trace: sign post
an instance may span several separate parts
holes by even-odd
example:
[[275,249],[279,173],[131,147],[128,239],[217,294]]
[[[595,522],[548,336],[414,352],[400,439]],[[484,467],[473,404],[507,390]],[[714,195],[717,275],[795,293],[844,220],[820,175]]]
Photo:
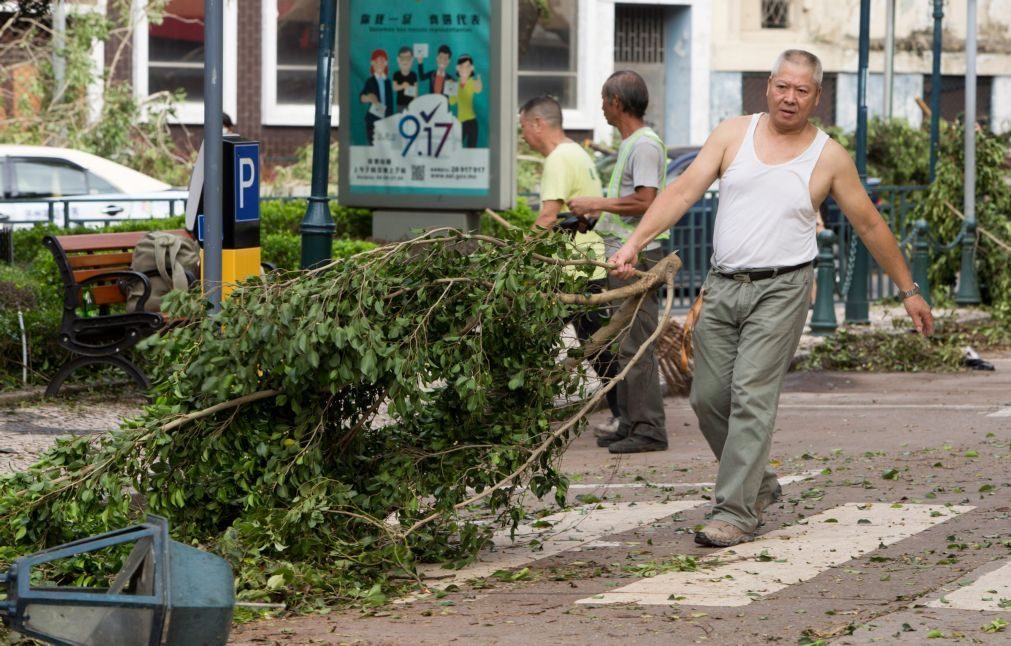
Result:
[[342,121],[340,131],[340,198],[343,205],[374,208],[373,237],[386,240],[408,238],[412,229],[448,226],[475,229],[482,209],[511,207],[514,196],[516,28],[516,3],[485,0],[350,0],[340,3],[340,57],[339,94]]

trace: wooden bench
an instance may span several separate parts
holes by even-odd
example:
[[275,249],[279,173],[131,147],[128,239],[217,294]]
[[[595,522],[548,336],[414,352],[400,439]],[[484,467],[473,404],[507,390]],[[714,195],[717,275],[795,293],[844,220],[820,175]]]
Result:
[[[147,275],[131,270],[134,249],[146,231],[44,237],[43,243],[52,253],[59,269],[65,292],[63,313],[59,335],[59,345],[77,356],[63,365],[47,386],[46,396],[55,396],[71,373],[83,366],[105,364],[121,369],[145,390],[150,386],[149,380],[135,364],[124,356],[124,352],[165,325],[163,314],[144,311],[144,305],[150,295],[151,286]],[[113,306],[126,304],[130,284],[137,282],[144,284],[144,293],[135,311],[112,312]],[[190,237],[185,229],[170,231],[181,236]],[[192,285],[196,277],[187,275],[188,283]],[[87,311],[94,306],[96,312]]]

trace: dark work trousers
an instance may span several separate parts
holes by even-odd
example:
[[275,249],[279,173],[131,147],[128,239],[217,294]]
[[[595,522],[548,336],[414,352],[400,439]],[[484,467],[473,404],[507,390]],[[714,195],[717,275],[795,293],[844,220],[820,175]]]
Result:
[[[601,307],[580,314],[572,318],[571,321],[581,344],[585,344],[589,338],[603,326],[604,311]],[[609,347],[604,347],[595,356],[589,357],[592,367],[604,386],[619,373],[619,363]],[[620,411],[618,405],[618,387],[614,387],[605,395],[612,417],[620,417]],[[604,291],[606,279],[588,281],[587,293],[595,294]]]
[[[667,443],[667,435],[662,393],[659,382],[659,364],[652,345],[641,356],[618,386],[618,403],[621,419],[618,434],[624,437],[636,436]],[[658,325],[659,303],[657,292],[655,290],[644,298],[628,332],[619,337],[619,362],[622,369],[628,364],[639,348],[655,331]],[[662,248],[644,252],[639,257],[643,260],[635,267],[643,272],[654,266],[663,256]],[[608,276],[608,288],[615,289],[636,282],[636,278],[621,279],[613,276]]]
[[462,146],[465,148],[477,148],[478,132],[478,123],[477,119],[470,119],[465,121],[461,122]]

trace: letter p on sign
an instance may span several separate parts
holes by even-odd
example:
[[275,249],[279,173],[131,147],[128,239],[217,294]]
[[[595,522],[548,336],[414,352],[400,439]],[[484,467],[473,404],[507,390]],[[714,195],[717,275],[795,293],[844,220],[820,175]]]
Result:
[[235,221],[254,221],[259,219],[259,145],[254,142],[244,142],[235,146],[235,154],[233,171],[235,199]]
[[245,208],[245,196],[248,189],[255,185],[256,175],[256,171],[253,159],[245,157],[240,158],[240,182],[239,191],[240,203],[239,205],[240,209]]

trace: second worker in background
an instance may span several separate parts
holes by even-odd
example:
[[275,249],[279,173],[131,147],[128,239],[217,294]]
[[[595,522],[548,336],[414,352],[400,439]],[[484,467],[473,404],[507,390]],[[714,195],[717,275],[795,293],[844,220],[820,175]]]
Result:
[[[604,238],[608,258],[629,239],[639,221],[666,183],[666,148],[659,136],[645,123],[644,118],[649,101],[648,89],[643,78],[633,71],[618,71],[611,75],[602,87],[602,110],[607,122],[619,130],[622,140],[605,197],[579,197],[568,200],[572,213],[600,218],[595,230]],[[617,431],[598,437],[598,445],[618,454],[666,450],[668,445],[662,392],[660,387],[658,361],[651,347],[640,357],[617,387],[620,422]],[[640,347],[655,331],[658,325],[659,304],[656,292],[651,292],[643,300],[629,331],[620,341],[619,352],[620,365],[623,370]],[[659,240],[670,234],[662,234],[645,246],[636,269],[647,270],[664,256]],[[614,289],[635,282],[612,275],[608,278],[609,288]]]

